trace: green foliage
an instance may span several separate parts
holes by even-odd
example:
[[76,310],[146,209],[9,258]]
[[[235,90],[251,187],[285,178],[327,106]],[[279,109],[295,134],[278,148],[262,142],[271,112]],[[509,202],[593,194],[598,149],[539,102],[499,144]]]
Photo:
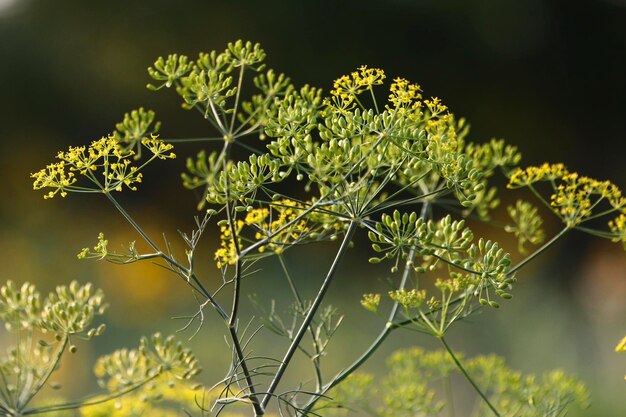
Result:
[[108,391],[89,400],[72,402],[37,400],[37,406],[30,405],[46,386],[57,390],[61,386],[50,379],[60,367],[62,358],[78,350],[74,342],[78,339],[88,341],[104,333],[105,324],[94,325],[94,320],[103,314],[106,308],[101,290],[94,290],[91,284],[79,285],[75,280],[68,286],[59,286],[44,299],[32,284],[26,283],[19,287],[9,280],[0,290],[0,316],[7,330],[15,334],[16,344],[9,347],[6,354],[0,358],[0,375],[3,382],[0,386],[0,415],[10,417],[42,413],[54,415],[64,415],[62,411],[100,403],[137,389],[157,379],[166,383],[176,380],[188,380],[199,372],[199,366],[193,354],[170,336],[164,340],[158,333],[149,341],[143,338],[139,350],[131,351],[123,349],[98,360],[95,372],[98,377],[106,379],[102,386]]
[[[35,189],[47,189],[46,199],[71,192],[104,194],[151,250],[141,253],[132,242],[123,253],[112,252],[102,233],[93,249],[85,248],[78,257],[126,263],[150,260],[159,263],[192,289],[198,307],[186,327],[197,322],[199,332],[211,307],[223,323],[233,360],[206,408],[215,414],[243,405],[256,416],[268,415],[268,406],[285,415],[305,416],[334,406],[366,408],[368,393],[375,392],[381,400],[365,411],[382,416],[435,416],[453,402],[442,399],[432,383],[461,374],[481,398],[474,415],[562,416],[568,403],[584,403],[586,394],[578,382],[558,371],[537,379],[508,370],[497,357],[463,358],[451,349],[445,339],[448,329],[484,306],[498,308],[500,300],[510,300],[518,271],[573,229],[626,244],[626,199],[614,184],[578,175],[557,163],[521,169],[518,149],[498,139],[480,143],[469,141],[469,126],[436,97],[426,98],[420,86],[398,76],[385,87],[385,71],[364,66],[335,80],[329,96],[313,86],[295,87],[288,77],[264,66],[265,53],[257,43],[237,41],[221,52],[200,53],[196,60],[176,54],[159,58],[147,72],[154,80],[153,91],[171,87],[181,98],[183,108],[198,111],[215,131],[212,137],[184,139],[157,139],[153,112],[140,109],[126,114],[115,133],[84,147],[74,147],[57,155],[59,161],[32,175]],[[360,241],[354,236],[367,231],[373,252],[370,263],[392,262],[388,297],[368,292],[361,301],[364,308],[379,315],[388,310],[378,338],[332,378],[322,372],[327,348],[343,317],[334,309],[321,307],[350,247]],[[172,143],[205,142],[208,148],[187,159],[187,171],[181,175],[184,188],[201,191],[195,230],[181,234],[187,251],[181,261],[168,243],[157,244],[110,192],[136,188],[142,179],[142,169],[153,160],[174,158]],[[105,386],[118,396],[158,380],[188,380],[199,368],[192,354],[171,339],[156,337],[136,350],[124,349],[102,359],[96,369]],[[293,297],[291,318],[287,320],[276,312],[276,300],[258,302],[266,327],[287,339],[288,349],[281,355],[252,352],[254,319],[242,319],[244,277],[261,273],[256,264],[277,261]],[[507,209],[513,224],[491,222],[499,205],[498,177],[508,182],[507,189],[525,189],[563,223],[563,229],[515,264],[509,249],[490,238],[491,230],[477,237],[468,225],[482,221],[515,234],[521,254],[546,239],[538,209],[522,199]],[[418,349],[392,357],[389,377],[374,388],[370,378],[353,373],[370,357],[393,330],[407,328],[437,337],[447,351],[427,354]],[[315,296],[303,295],[283,253],[298,246],[341,241]],[[86,331],[97,308],[89,303],[76,315],[54,310],[55,327],[68,335]],[[213,257],[222,281],[198,269],[199,243],[208,229],[220,237]],[[31,326],[25,311],[39,311],[39,302],[26,287],[23,295],[7,298],[7,305],[21,305],[13,313],[13,326]],[[310,360],[313,375],[291,389],[284,386],[283,377],[298,352]],[[163,391],[142,391],[124,413],[160,413],[158,406],[149,400]],[[586,227],[585,222],[607,216],[612,218],[604,229]],[[77,293],[74,299],[58,298],[57,303],[85,302],[92,298]],[[137,160],[143,147],[151,157],[141,164]]]
[[530,203],[522,200],[517,200],[515,206],[507,206],[507,212],[515,224],[505,226],[505,231],[515,234],[518,239],[518,250],[522,253],[526,253],[525,244],[528,243],[535,245],[542,243],[545,239],[545,233],[542,228],[543,221],[538,214],[538,209]]
[[[445,350],[427,352],[418,347],[394,353],[388,360],[388,373],[379,383],[373,384],[373,376],[363,373],[356,373],[329,394],[334,399],[321,401],[317,411],[326,417],[358,415],[352,412],[365,411],[369,415],[379,417],[432,417],[448,415],[453,405],[454,392],[450,385],[458,375],[458,368]],[[583,408],[588,407],[588,393],[582,384],[575,378],[559,370],[547,372],[539,378],[534,375],[526,375],[508,368],[502,358],[494,355],[463,359],[467,368],[481,385],[503,417],[549,417],[564,416],[567,408],[573,406]],[[476,399],[473,411],[464,415],[476,417],[490,415],[490,410],[480,399]]]
[[155,114],[151,109],[147,111],[142,108],[130,112],[125,114],[122,122],[116,124],[116,130],[113,135],[117,140],[126,145],[125,152],[135,152],[135,159],[141,159],[142,141],[151,137],[157,134],[160,128],[160,122],[154,123],[154,127],[150,125],[154,122]]

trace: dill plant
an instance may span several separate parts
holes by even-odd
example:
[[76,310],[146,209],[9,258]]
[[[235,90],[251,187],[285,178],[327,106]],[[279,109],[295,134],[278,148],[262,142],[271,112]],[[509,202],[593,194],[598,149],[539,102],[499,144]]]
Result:
[[[295,87],[288,77],[264,66],[265,53],[258,44],[237,41],[222,52],[201,53],[196,60],[177,54],[159,58],[149,69],[152,90],[172,89],[180,96],[184,109],[197,111],[214,130],[215,136],[189,139],[159,138],[154,112],[140,109],[128,113],[113,133],[87,146],[73,147],[57,155],[58,161],[33,174],[35,189],[46,190],[45,199],[75,193],[102,194],[140,235],[151,250],[141,253],[132,242],[124,251],[111,251],[103,233],[95,246],[81,251],[78,258],[96,258],[123,264],[148,260],[159,262],[190,288],[199,304],[189,324],[197,320],[199,332],[211,309],[224,324],[233,360],[225,376],[197,401],[202,408],[188,411],[215,416],[239,405],[247,415],[344,415],[355,409],[381,416],[439,416],[444,408],[454,416],[453,402],[430,384],[458,373],[478,394],[474,410],[463,410],[463,415],[528,416],[561,416],[570,404],[584,405],[588,398],[582,383],[558,370],[537,378],[509,370],[501,359],[490,355],[468,359],[451,347],[446,338],[448,330],[480,308],[495,308],[512,297],[516,274],[526,264],[575,230],[626,245],[626,199],[614,184],[580,175],[557,163],[522,168],[520,151],[500,139],[478,144],[467,139],[468,127],[464,119],[457,119],[440,99],[424,97],[420,86],[398,76],[389,82],[383,70],[364,66],[335,80],[329,95],[312,86]],[[368,234],[372,252],[369,262],[389,264],[395,288],[386,294],[371,293],[364,283],[362,307],[383,318],[377,338],[337,374],[325,375],[322,365],[329,341],[342,321],[337,309],[322,305],[357,234]],[[119,203],[117,193],[136,189],[149,162],[174,158],[173,147],[184,150],[186,142],[205,142],[207,149],[187,159],[187,171],[181,175],[184,188],[200,191],[195,231],[180,234],[187,248],[182,258],[171,251],[169,242],[157,243]],[[250,351],[250,318],[240,317],[247,277],[271,258],[277,259],[294,302],[290,318],[284,318],[269,304],[264,326],[288,339],[288,348],[278,357]],[[438,339],[443,350],[429,353],[417,348],[390,357],[390,376],[372,389],[371,376],[357,372],[393,331],[407,327]],[[289,269],[285,253],[293,247],[332,241],[338,246],[316,294],[302,294],[296,273]],[[515,236],[524,259],[514,263],[508,249],[486,236],[474,236],[469,222],[486,222]],[[507,183],[506,189],[526,189],[529,200],[519,200],[507,209],[508,222],[494,222],[490,216],[499,203],[498,177]],[[207,233],[219,235],[219,246],[212,256],[216,266],[211,272],[198,269],[199,243]],[[311,376],[302,376],[300,386],[286,387],[282,380],[296,353],[311,361]],[[554,215],[564,226],[553,236],[546,236],[536,203]],[[247,157],[235,159],[234,149],[248,153]],[[256,270],[257,279],[273,279]],[[369,404],[368,400],[378,395],[379,403]],[[598,218],[604,219],[604,228],[598,228]]]
[[179,342],[175,342],[173,337],[164,338],[159,334],[141,340],[139,349],[122,349],[99,359],[96,364],[95,371],[103,390],[79,401],[46,400],[37,398],[44,387],[57,389],[61,386],[54,381],[54,375],[62,363],[62,358],[77,351],[78,341],[90,341],[104,333],[105,324],[94,325],[94,321],[107,309],[102,291],[93,289],[91,284],[81,285],[74,281],[69,286],[59,286],[44,299],[32,284],[26,283],[19,287],[9,280],[0,290],[0,316],[7,331],[15,335],[15,344],[9,347],[5,356],[0,359],[0,415],[11,417],[50,413],[61,415],[66,411],[90,405],[95,406],[149,386],[150,390],[177,381],[187,381],[199,372],[199,366],[193,354]]

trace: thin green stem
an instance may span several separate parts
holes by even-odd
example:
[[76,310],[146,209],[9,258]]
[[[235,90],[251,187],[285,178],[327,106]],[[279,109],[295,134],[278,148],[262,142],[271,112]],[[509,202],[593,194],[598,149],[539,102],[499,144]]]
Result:
[[223,320],[227,320],[228,315],[211,294],[204,286],[193,272],[184,267],[171,257],[165,254],[158,246],[143,230],[109,192],[103,192],[105,195],[128,222],[155,251],[159,253],[160,257],[173,267],[179,271],[173,271],[180,275],[196,292],[205,296],[216,310]]
[[357,226],[356,222],[352,221],[347,230],[341,245],[323,283],[320,288],[317,295],[307,313],[303,321],[287,351],[277,371],[268,388],[262,403],[264,409],[272,397],[285,371],[298,347],[314,316],[322,302],[325,295],[349,246]]
[[[337,182],[332,188],[298,216],[283,225],[269,234],[264,238],[247,247],[242,250],[241,255],[244,256],[260,247],[265,245],[272,240],[273,237],[277,236],[285,230],[295,224],[318,207],[324,204],[327,197],[332,196],[341,182]],[[368,153],[358,160],[344,176],[342,180],[346,180],[361,164],[370,154]],[[383,138],[381,136],[374,145],[372,149],[375,149],[379,145]]]
[[530,255],[514,267],[508,271],[507,275],[511,275],[524,266],[529,262],[546,250],[562,237],[566,233],[570,230],[570,227],[566,227],[560,231],[560,232]]
[[372,99],[373,103],[375,108],[376,114],[380,114],[377,102],[375,95],[373,91],[373,88],[370,84],[369,89]]
[[156,378],[160,374],[156,374],[132,385],[120,390],[104,395],[98,399],[81,401],[40,407],[26,410],[21,413],[23,415],[31,415],[71,409],[75,409],[88,406],[97,405],[125,395],[141,387]]
[[472,386],[478,394],[485,402],[497,417],[501,417],[499,413],[491,403],[487,397],[477,385],[467,372],[453,351],[445,340],[445,339],[442,335],[439,339],[455,363],[457,367]]
[[[605,216],[621,209],[619,208],[612,207],[611,209],[608,209],[596,214],[590,216],[583,219],[580,223],[585,222],[598,218]],[[600,200],[598,200],[594,205],[594,207],[598,204]],[[591,210],[591,209],[592,208],[588,209]]]
[[440,188],[440,189],[426,193],[413,197],[401,200],[390,201],[386,198],[385,202],[378,205],[371,210],[370,209],[365,215],[370,215],[380,211],[382,211],[390,207],[398,207],[404,205],[412,204],[419,201],[448,190],[444,188]]
[[449,417],[455,417],[454,399],[451,384],[451,377],[452,376],[448,375],[444,378],[444,390],[446,394],[447,402],[449,413]]
[[11,396],[10,392],[8,391],[8,387],[11,385],[8,380],[2,368],[0,368],[0,407],[5,410],[7,410],[14,407],[15,403]]
[[224,135],[228,134],[227,133],[227,132],[218,113],[212,100],[209,100],[209,105],[214,117],[215,122],[217,123],[217,127],[220,132]]
[[[316,337],[313,327],[313,323],[311,323],[308,328],[312,341],[315,354],[311,359],[312,359],[316,375],[316,392],[322,389],[323,381],[321,371],[320,360],[321,350]],[[297,304],[300,310],[304,312],[304,304],[301,297],[289,272],[282,254],[278,254],[278,258],[284,273]]]
[[222,137],[200,137],[196,138],[176,138],[160,139],[165,142],[170,143],[184,143],[207,142],[223,142],[224,138]]
[[528,187],[535,196],[538,199],[551,211],[558,217],[563,221],[562,217],[559,213],[555,211],[551,204],[545,200],[532,184],[528,184]]
[[[359,368],[362,364],[366,362],[382,344],[393,330],[399,327],[392,325],[400,306],[398,302],[394,302],[390,312],[385,326],[376,338],[360,356],[349,366],[344,370],[338,374],[328,383],[322,389],[317,396],[315,396],[303,407],[304,415],[312,410],[317,401],[325,396],[328,391],[345,379]],[[405,266],[398,289],[402,290],[406,286],[412,266],[411,262],[415,256],[416,248],[414,245],[409,252]],[[430,208],[430,203],[426,202],[422,205],[421,216],[422,219],[427,219]]]
[[598,237],[610,239],[617,238],[619,237],[619,235],[615,233],[598,230],[593,229],[579,226],[575,226],[574,229],[593,235]]
[[241,65],[238,80],[237,90],[235,98],[235,102],[233,108],[233,112],[230,125],[229,131],[229,135],[232,135],[234,130],[234,126],[240,99],[245,65]]
[[[242,258],[241,249],[230,202],[228,176],[226,174],[225,199],[225,209],[236,256],[232,307],[228,322],[228,326],[231,339],[240,363],[239,363],[247,383],[250,394],[250,399],[256,416],[262,416],[264,413],[264,407],[259,402],[258,398],[240,341],[237,332],[237,322],[241,288],[241,278]],[[224,172],[226,172],[227,164],[227,160],[230,149],[231,141],[225,141],[223,150],[221,154],[223,157],[222,163]],[[240,75],[240,83],[243,70],[243,66]]]
[[33,389],[27,391],[28,395],[26,395],[24,399],[18,399],[16,406],[17,410],[22,410],[42,388],[56,369],[67,346],[69,342],[69,334],[63,334],[63,335],[54,357],[51,361],[50,365],[48,368],[35,385]]

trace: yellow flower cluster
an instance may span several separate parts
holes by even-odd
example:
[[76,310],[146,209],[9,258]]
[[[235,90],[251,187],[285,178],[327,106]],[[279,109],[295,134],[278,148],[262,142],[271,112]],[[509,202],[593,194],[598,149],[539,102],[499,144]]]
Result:
[[[614,243],[615,242],[621,242],[626,250],[626,214],[620,214],[616,219],[609,221],[609,227],[611,231],[616,236],[612,239]],[[626,351],[626,341],[624,344],[625,348],[624,350]]]
[[34,178],[33,189],[38,190],[44,188],[53,188],[53,191],[48,192],[44,197],[46,199],[53,198],[58,192],[63,197],[67,196],[67,191],[77,180],[73,172],[66,172],[65,168],[65,164],[62,160],[61,162],[47,165],[45,169],[43,169],[36,173],[31,174],[31,178]]
[[445,114],[428,120],[426,123],[425,129],[428,134],[428,139],[427,152],[430,159],[439,163],[445,177],[449,178],[457,175],[457,171],[461,168],[456,162],[459,149],[459,142],[457,139],[457,134],[455,128],[453,115],[449,114]]
[[169,152],[173,149],[173,145],[165,143],[164,141],[158,139],[158,137],[152,134],[151,138],[143,138],[141,142],[143,146],[147,148],[154,156],[160,159],[173,159],[177,156],[173,152]]
[[[277,254],[283,253],[285,249],[306,239],[322,239],[332,237],[344,228],[344,224],[331,214],[312,211],[305,216],[301,215],[312,202],[302,203],[287,199],[273,201],[270,206],[251,209],[242,220],[235,220],[235,229],[240,249],[243,250],[244,244],[261,240],[270,237],[267,244],[258,247],[258,253],[270,252]],[[220,228],[220,246],[216,251],[214,257],[218,268],[236,264],[237,256],[236,249],[231,234],[231,227],[224,223]]]
[[525,248],[525,243],[529,242],[534,245],[542,243],[545,238],[545,233],[542,227],[543,221],[538,213],[538,209],[528,202],[520,200],[518,200],[514,206],[508,206],[507,211],[514,223],[506,225],[504,228],[505,232],[514,233],[518,240],[518,251],[523,254],[527,252]]
[[402,306],[407,309],[412,308],[418,309],[426,297],[426,290],[420,290],[412,289],[408,291],[404,289],[397,290],[388,292],[390,298]]
[[78,259],[85,259],[89,257],[97,258],[101,260],[106,258],[108,254],[108,250],[107,248],[108,244],[108,240],[104,239],[104,235],[101,231],[98,235],[98,243],[93,248],[93,252],[88,248],[83,248],[81,252],[77,256]]
[[413,108],[413,109],[421,107],[422,103],[419,101],[422,97],[421,92],[421,87],[417,84],[411,84],[408,80],[398,77],[393,80],[393,82],[390,87],[390,94],[388,100],[397,108],[401,107],[406,108]]
[[550,183],[554,191],[550,199],[550,205],[554,212],[558,214],[569,227],[573,227],[592,216],[594,208],[604,199],[613,207],[610,211],[626,209],[626,200],[618,187],[609,181],[599,181],[589,177],[581,176],[577,173],[568,171],[563,164],[546,164],[536,167],[529,167],[525,169],[520,169],[513,173],[509,181],[508,188],[532,187],[532,184],[541,181],[546,181]]
[[580,222],[580,220],[590,216],[592,212],[592,202],[590,197],[593,192],[594,184],[590,178],[583,177],[579,178],[575,172],[562,177],[564,184],[559,184],[556,188],[556,193],[551,196],[551,206],[558,212],[570,227]]
[[593,210],[602,199],[606,199],[614,209],[619,209],[626,206],[626,201],[618,187],[608,181],[598,181],[588,177],[580,176],[576,173],[570,173],[562,177],[563,184],[559,184],[551,198],[551,204],[566,221],[571,226],[578,224],[584,219],[591,216]]
[[351,73],[350,76],[345,75],[335,80],[333,86],[333,90],[331,90],[331,94],[337,98],[343,107],[350,105],[356,98],[356,96],[376,85],[381,85],[386,77],[382,69],[374,68],[369,68],[366,66],[361,66],[358,70]]
[[[234,265],[237,259],[237,253],[235,243],[232,237],[231,228],[228,224],[220,225],[220,242],[221,240],[220,248],[217,249],[214,256],[218,269],[229,265]],[[241,248],[242,241],[239,235],[244,226],[244,221],[237,220],[234,227],[236,232],[239,245]]]
[[[119,140],[113,136],[108,136],[95,141],[88,147],[71,147],[65,152],[60,152],[56,155],[59,162],[47,165],[44,169],[30,175],[34,179],[33,188],[37,190],[47,188],[54,189],[44,196],[44,198],[51,198],[59,193],[62,197],[66,196],[68,191],[85,192],[92,192],[100,190],[107,192],[114,190],[119,191],[125,186],[132,190],[137,190],[133,184],[142,182],[142,175],[139,171],[141,167],[131,166],[131,158],[134,152],[125,149]],[[142,165],[142,167],[155,158],[163,159],[176,157],[170,152],[173,146],[165,143],[154,136],[149,139],[144,137],[142,144],[154,154],[151,159]],[[93,183],[97,188],[82,187],[75,185],[77,172]],[[99,179],[95,174],[99,172],[103,176]]]
[[569,173],[562,163],[552,164],[545,163],[540,166],[533,166],[522,169],[520,168],[511,175],[507,188],[518,188],[527,186],[540,181],[553,181],[558,178],[560,178]]
[[381,299],[381,298],[380,294],[373,294],[369,293],[371,294],[364,294],[362,299],[361,301],[361,305],[366,309],[372,312],[376,312],[380,303]]
[[[289,223],[295,220],[300,216],[303,209],[302,205],[292,200],[278,200],[272,205],[271,210],[267,208],[262,208],[254,209],[248,213],[245,219],[246,225],[254,227],[257,230],[254,237],[258,240],[266,237],[272,235]],[[285,247],[298,240],[310,230],[305,219],[300,219],[274,236],[268,245],[259,247],[259,252],[263,252],[268,248],[275,253],[279,254],[283,252]]]
[[435,116],[448,110],[447,106],[443,104],[439,98],[435,97],[434,97],[429,100],[425,100],[424,102],[429,110],[431,114],[431,116]]

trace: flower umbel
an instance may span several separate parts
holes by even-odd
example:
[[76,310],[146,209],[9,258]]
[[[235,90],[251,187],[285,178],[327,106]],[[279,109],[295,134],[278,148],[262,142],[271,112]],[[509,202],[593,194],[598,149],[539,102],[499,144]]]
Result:
[[[142,139],[141,144],[151,152],[152,156],[140,166],[134,165],[131,160],[135,152],[125,147],[116,136],[107,136],[91,143],[90,147],[71,147],[65,152],[60,152],[56,155],[59,162],[51,164],[30,176],[34,179],[33,188],[37,190],[47,188],[53,188],[43,198],[51,198],[58,194],[64,197],[70,192],[95,193],[100,192],[121,191],[125,188],[136,191],[136,184],[141,183],[143,175],[140,170],[155,159],[164,159],[176,157],[171,151],[172,145],[166,143],[154,136]],[[87,180],[87,185],[78,185],[79,176]]]

